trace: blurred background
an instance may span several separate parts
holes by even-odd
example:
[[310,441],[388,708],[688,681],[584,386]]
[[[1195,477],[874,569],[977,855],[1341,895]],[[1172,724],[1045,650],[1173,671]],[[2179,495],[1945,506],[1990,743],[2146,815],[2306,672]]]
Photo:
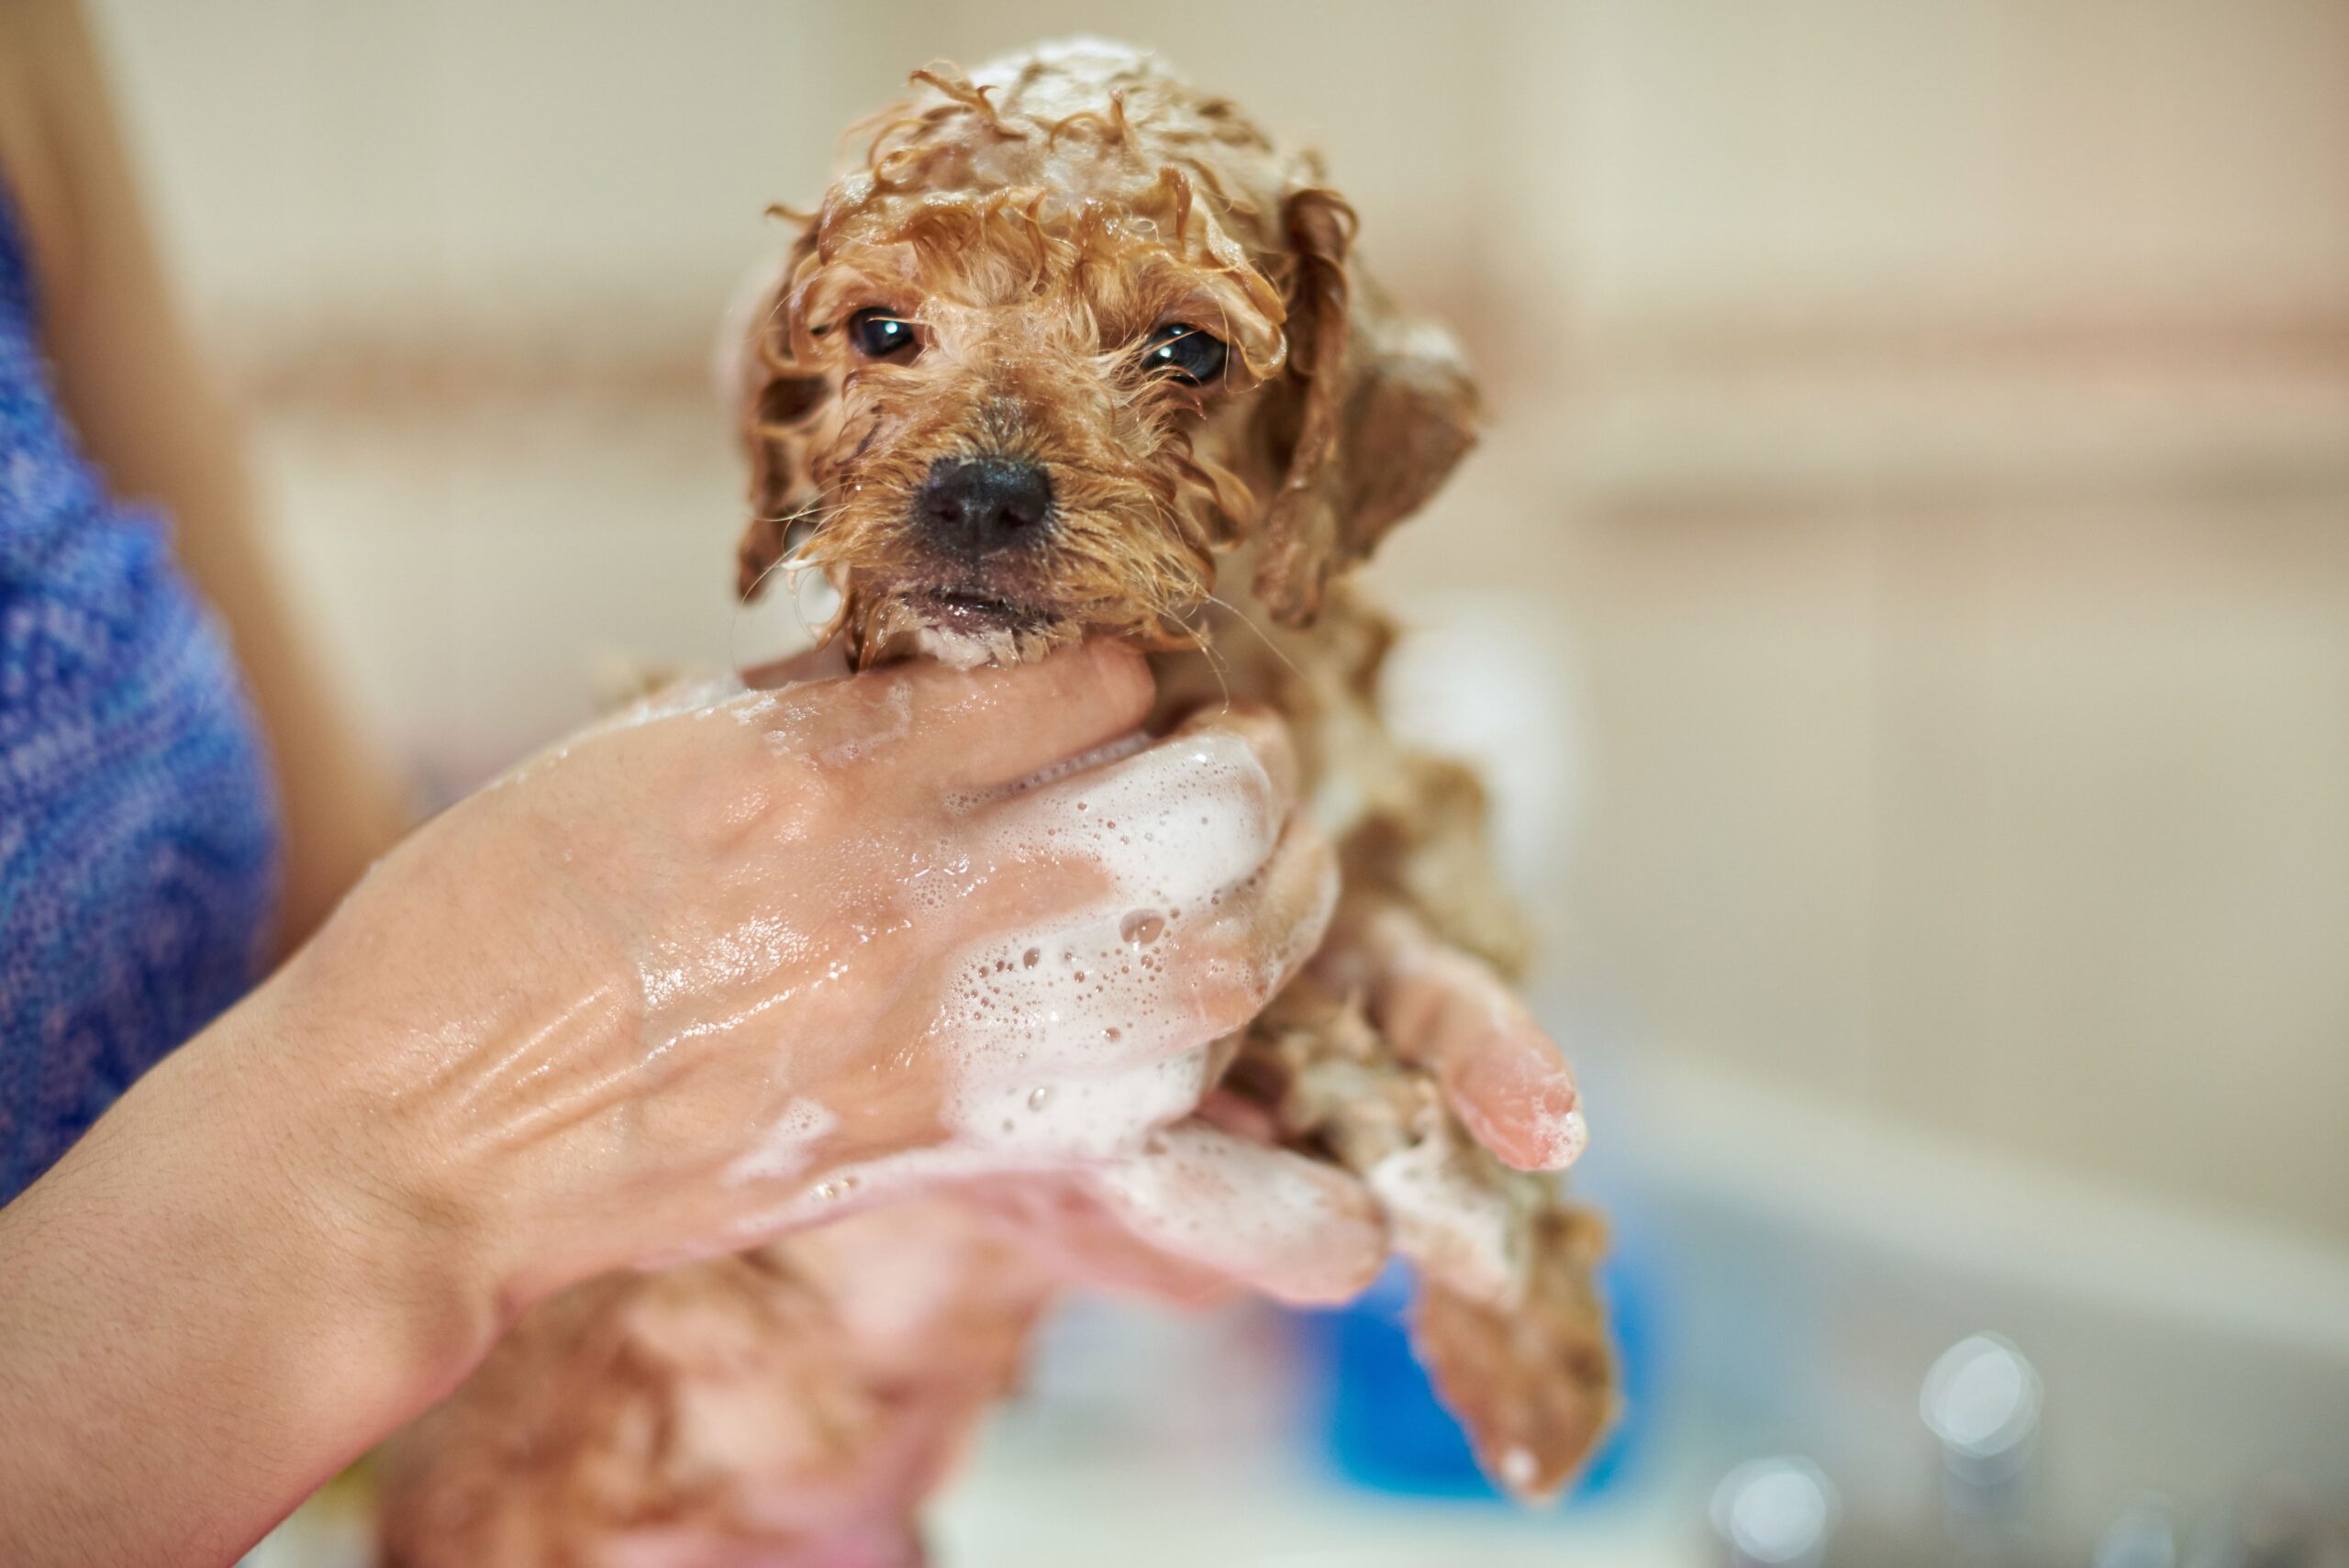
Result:
[[1384,280],[1463,335],[1496,410],[1486,446],[1372,571],[1411,628],[1390,693],[1397,721],[1486,765],[1519,885],[1546,940],[1536,999],[1584,1063],[1596,1137],[1582,1184],[1614,1212],[1638,1411],[1599,1485],[1553,1518],[1461,1496],[1455,1458],[1400,1383],[1380,1308],[1305,1326],[1247,1311],[1193,1321],[1081,1307],[941,1513],[944,1562],[1305,1564],[1983,1557],[2125,1563],[2319,1561],[2349,1484],[2349,8],[2336,0],[1402,0],[787,4],[774,0],[429,0],[362,7],[286,0],[101,0],[94,8],[178,283],[247,418],[275,534],[321,646],[429,791],[462,787],[587,716],[618,665],[735,658],[748,637],[729,595],[742,482],[708,369],[724,300],[785,238],[762,209],[818,194],[840,131],[920,64],[1081,29],[1145,40],[1276,128],[1323,146]]

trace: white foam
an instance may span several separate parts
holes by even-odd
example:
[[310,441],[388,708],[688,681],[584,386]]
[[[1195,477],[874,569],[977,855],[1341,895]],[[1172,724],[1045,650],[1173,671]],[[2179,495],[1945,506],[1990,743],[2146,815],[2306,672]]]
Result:
[[838,1118],[827,1106],[809,1097],[792,1099],[774,1125],[762,1135],[756,1146],[728,1167],[725,1179],[733,1184],[784,1180],[804,1173],[813,1162],[817,1144],[838,1125]]
[[990,664],[1008,664],[1017,662],[1014,635],[1007,630],[983,634],[924,624],[914,634],[916,651],[954,670],[968,671]]
[[1319,1303],[1346,1298],[1358,1291],[1385,1251],[1375,1217],[1341,1208],[1338,1176],[1297,1158],[1197,1123],[1170,1129],[1142,1155],[1101,1173],[1097,1184],[1130,1228],[1163,1251],[1245,1280],[1295,1303]]
[[[1000,861],[1078,860],[1094,863],[1108,878],[1107,891],[1075,917],[976,944],[963,955],[960,975],[931,1036],[960,1064],[947,1118],[957,1133],[993,1146],[1050,1145],[1097,1158],[1121,1140],[1187,1111],[1200,1092],[1204,1047],[1229,1024],[1227,995],[1235,989],[1264,995],[1291,953],[1242,953],[1226,935],[1211,949],[1174,954],[1185,937],[1218,923],[1223,901],[1258,873],[1280,830],[1270,780],[1252,749],[1230,732],[1208,731],[1170,740],[1111,767],[1030,786],[1005,807],[988,851]],[[1129,940],[1130,917],[1145,913],[1155,925],[1152,941]],[[1034,1087],[1057,1085],[1041,1106],[1030,1106]]]
[[1501,1477],[1505,1484],[1515,1490],[1523,1491],[1532,1486],[1539,1474],[1539,1460],[1531,1450],[1522,1445],[1514,1445],[1505,1451],[1501,1460]]
[[1237,912],[1283,828],[1271,780],[1249,745],[1230,732],[1208,730],[1163,742],[1128,758],[1130,742],[1112,743],[1112,764],[1028,782],[996,801],[980,846],[907,887],[913,907],[962,899],[988,867],[1072,862],[1096,869],[1102,890],[1074,914],[996,934],[963,950],[918,1052],[947,1066],[941,1142],[832,1171],[799,1197],[742,1222],[744,1234],[762,1234],[843,1214],[928,1186],[1010,1170],[1108,1164],[1138,1155],[1152,1133],[1188,1115],[1203,1093],[1211,1043],[1235,1022],[1235,1005],[1264,998],[1319,940],[1337,895],[1334,867],[1328,870],[1297,929],[1266,933]]
[[1497,1307],[1513,1303],[1523,1291],[1523,1266],[1514,1241],[1517,1230],[1508,1200],[1465,1168],[1447,1138],[1439,1134],[1387,1156],[1373,1165],[1364,1177],[1387,1214],[1397,1251],[1460,1294]]

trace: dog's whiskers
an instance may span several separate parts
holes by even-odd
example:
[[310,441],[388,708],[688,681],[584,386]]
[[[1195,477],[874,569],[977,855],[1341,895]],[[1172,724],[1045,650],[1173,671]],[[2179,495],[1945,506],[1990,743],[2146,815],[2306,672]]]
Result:
[[1305,673],[1270,635],[1262,628],[1239,606],[1211,593],[1206,593],[1202,595],[1208,603],[1220,607],[1244,626],[1290,673],[1300,680],[1305,680]]
[[1202,629],[1194,627],[1177,611],[1170,607],[1162,612],[1183,628],[1203,658],[1216,679],[1219,689],[1221,712],[1228,714],[1231,705],[1231,695],[1225,665],[1215,651],[1212,642]]
[[796,597],[797,573],[807,568],[806,551],[824,526],[839,515],[840,508],[809,505],[776,520],[785,526],[786,535],[796,531],[798,537],[774,560],[761,570],[732,608],[726,638],[729,665],[739,670],[746,664],[740,644],[740,629],[747,609],[763,592],[770,578],[781,573],[795,591],[793,609],[803,628],[821,643],[820,628],[808,627],[800,612]]

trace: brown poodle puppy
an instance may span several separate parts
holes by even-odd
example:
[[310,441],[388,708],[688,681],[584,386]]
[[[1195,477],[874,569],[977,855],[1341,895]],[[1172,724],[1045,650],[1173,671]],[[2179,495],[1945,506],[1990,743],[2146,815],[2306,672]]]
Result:
[[[920,654],[962,665],[1030,659],[1084,635],[1119,635],[1157,651],[1163,720],[1218,699],[1269,703],[1294,727],[1319,817],[1344,844],[1346,893],[1323,954],[1223,1056],[1222,1119],[1360,1173],[1386,1208],[1395,1245],[1422,1273],[1415,1340],[1488,1470],[1520,1496],[1553,1494],[1603,1430],[1614,1406],[1611,1360],[1590,1278],[1601,1229],[1530,1168],[1557,1169],[1580,1145],[1571,1105],[1536,1106],[1553,1146],[1526,1148],[1524,1129],[1464,1124],[1453,1088],[1443,1040],[1532,1027],[1496,977],[1520,961],[1519,934],[1483,852],[1481,790],[1463,769],[1394,746],[1373,701],[1390,628],[1339,579],[1433,493],[1474,440],[1475,389],[1449,337],[1397,311],[1360,267],[1353,215],[1310,156],[1279,148],[1227,101],[1187,86],[1145,51],[1085,39],[1018,53],[966,75],[944,65],[916,72],[914,94],[863,126],[863,152],[812,216],[753,322],[740,387],[755,513],[739,562],[746,596],[780,567],[819,569],[843,595],[836,628],[857,664]],[[914,1514],[979,1411],[1015,1380],[1028,1330],[1068,1268],[1004,1211],[1058,1199],[1032,1185],[867,1212],[739,1258],[589,1284],[529,1314],[471,1384],[394,1446],[385,1462],[385,1541],[404,1568],[749,1563],[900,1568],[921,1558]],[[1197,1284],[1197,1271],[1133,1246],[1118,1274],[1164,1294]],[[1572,1094],[1529,1076],[1529,1095]]]

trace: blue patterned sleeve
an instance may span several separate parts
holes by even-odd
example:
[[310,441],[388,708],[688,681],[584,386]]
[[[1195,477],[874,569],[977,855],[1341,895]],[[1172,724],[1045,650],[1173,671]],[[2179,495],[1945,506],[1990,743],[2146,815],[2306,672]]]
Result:
[[31,1182],[142,1072],[239,997],[254,980],[266,951],[278,877],[279,840],[273,781],[253,714],[219,626],[176,569],[160,518],[113,500],[63,421],[40,350],[28,252],[0,189],[0,1203]]

